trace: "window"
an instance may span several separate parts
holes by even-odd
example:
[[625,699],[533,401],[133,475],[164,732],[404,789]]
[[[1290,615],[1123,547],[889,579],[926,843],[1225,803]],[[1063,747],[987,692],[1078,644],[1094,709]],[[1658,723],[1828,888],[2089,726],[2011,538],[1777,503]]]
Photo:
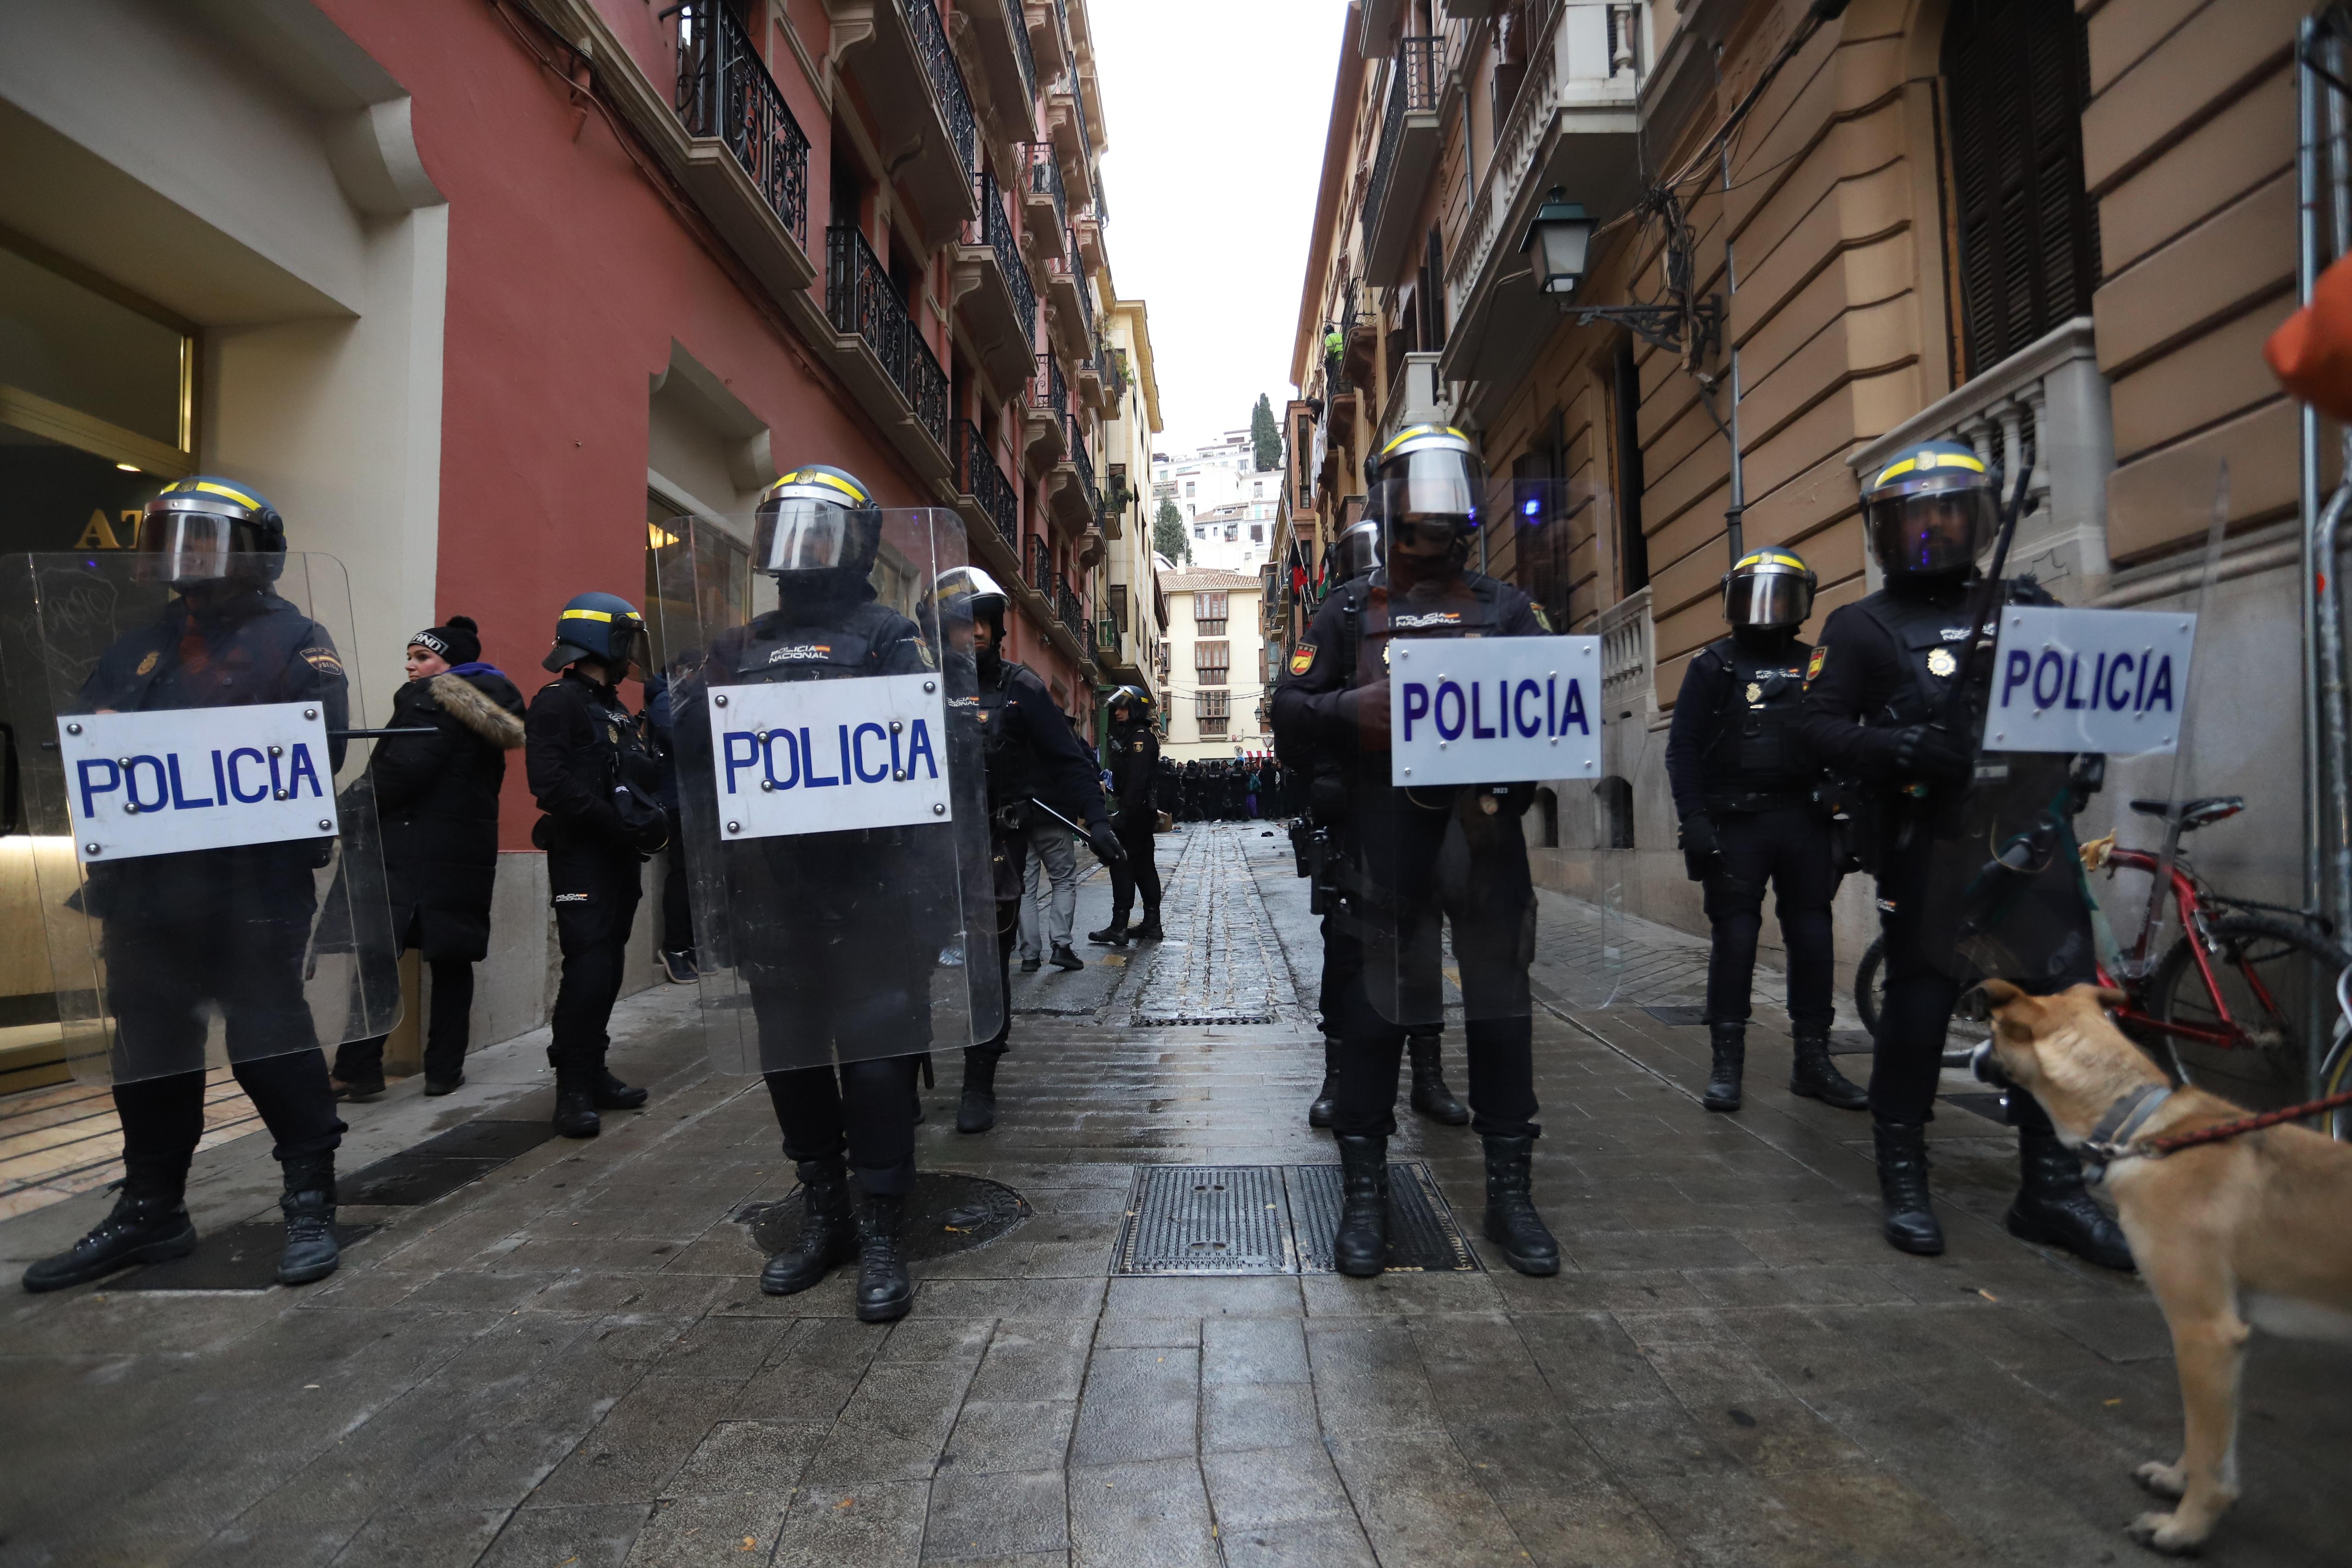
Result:
[[1205,539],[1207,531],[1206,528],[1196,526],[1192,531],[1192,537],[1197,539]]
[[1124,584],[1114,584],[1109,587],[1109,606],[1111,618],[1119,632],[1123,634],[1129,630],[1128,587]]
[[2084,190],[2080,118],[2089,93],[2084,21],[2069,0],[1957,0],[1945,27],[1941,62],[1948,110],[1966,375],[1979,375],[2074,316],[2086,313],[2101,271],[2096,213]]
[[1250,538],[1253,543],[1264,543],[1265,530],[1263,524],[1252,524],[1250,530]]
[[1196,496],[1196,482],[1188,480],[1184,485],[1184,494],[1187,498],[1191,498]]
[[1195,670],[1200,684],[1204,686],[1223,686],[1228,683],[1230,673],[1230,643],[1223,639],[1195,643]]
[[1237,537],[1237,525],[1228,523],[1223,529],[1223,538],[1227,541],[1234,541]]
[[1196,592],[1193,598],[1194,618],[1200,633],[1204,636],[1223,636],[1228,617],[1228,593],[1223,591]]
[[1200,730],[1203,736],[1223,736],[1226,732],[1230,711],[1230,694],[1225,692],[1203,692],[1195,695],[1195,710]]

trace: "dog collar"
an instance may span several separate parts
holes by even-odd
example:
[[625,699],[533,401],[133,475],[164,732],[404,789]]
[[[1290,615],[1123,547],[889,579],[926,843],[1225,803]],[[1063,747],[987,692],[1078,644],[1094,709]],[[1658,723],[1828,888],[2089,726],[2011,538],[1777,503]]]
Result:
[[2095,1183],[2103,1179],[2109,1163],[2144,1154],[2131,1147],[2131,1141],[2172,1095],[2172,1086],[2160,1083],[2144,1083],[2114,1102],[2101,1117],[2079,1152],[2088,1181]]

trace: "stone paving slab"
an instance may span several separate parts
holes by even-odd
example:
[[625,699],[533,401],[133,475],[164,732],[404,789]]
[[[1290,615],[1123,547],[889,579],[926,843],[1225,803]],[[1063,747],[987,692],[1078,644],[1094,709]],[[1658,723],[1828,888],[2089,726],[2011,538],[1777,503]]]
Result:
[[[927,1096],[919,1159],[1013,1186],[1034,1212],[988,1247],[920,1266],[915,1314],[894,1327],[856,1323],[845,1276],[793,1299],[761,1296],[745,1208],[791,1191],[762,1090],[709,1069],[676,988],[630,998],[614,1019],[620,1071],[655,1084],[654,1103],[590,1144],[546,1143],[432,1205],[366,1211],[385,1225],[319,1288],[216,1295],[89,1290],[0,1302],[0,1563],[478,1564],[2093,1564],[2137,1561],[2120,1527],[2145,1505],[2128,1469],[2178,1443],[2178,1396],[2159,1319],[2138,1284],[2017,1243],[2000,1228],[2015,1166],[2006,1129],[1948,1109],[1931,1134],[1951,1250],[1937,1260],[1895,1255],[1878,1238],[1866,1123],[1781,1091],[1787,1036],[1759,1006],[1748,1107],[1729,1118],[1699,1109],[1705,1032],[1640,1010],[1690,999],[1705,957],[1686,940],[1629,927],[1631,994],[1605,1012],[1545,1011],[1535,1027],[1543,1121],[1536,1188],[1567,1255],[1556,1279],[1516,1276],[1475,1233],[1482,1178],[1474,1138],[1408,1117],[1391,1155],[1426,1162],[1485,1259],[1478,1274],[1110,1279],[1110,1255],[1138,1163],[1295,1165],[1332,1158],[1303,1117],[1322,1066],[1311,1014],[1317,937],[1285,841],[1239,824],[1168,836],[1171,931],[1241,934],[1220,980],[1168,968],[1171,997],[1270,995],[1272,1024],[1133,1029],[1155,954],[1081,970],[1092,1010],[1047,1011],[1047,977],[1020,977],[996,1132],[954,1134],[955,1062]],[[2256,1340],[2245,1376],[2244,1498],[2211,1552],[2230,1565],[2341,1562],[2352,1353]],[[544,1114],[543,1040],[483,1052],[457,1104],[396,1094],[351,1112],[352,1167],[473,1118]],[[208,1228],[265,1212],[275,1187],[264,1138],[205,1150],[193,1199]],[[0,1224],[0,1257],[37,1257],[103,1211],[93,1193]],[[1100,877],[1081,889],[1080,920],[1099,925],[1108,895]]]

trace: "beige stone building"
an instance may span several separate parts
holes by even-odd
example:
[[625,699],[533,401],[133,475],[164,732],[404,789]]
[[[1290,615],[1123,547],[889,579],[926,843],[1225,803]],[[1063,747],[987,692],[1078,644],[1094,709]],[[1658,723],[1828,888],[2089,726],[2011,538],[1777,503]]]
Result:
[[[1361,0],[1348,10],[1296,340],[1284,542],[1313,559],[1360,501],[1363,455],[1406,421],[1442,416],[1475,435],[1499,483],[1484,562],[1542,601],[1558,624],[1605,638],[1610,778],[1554,788],[1558,849],[1539,873],[1570,883],[1580,844],[1635,848],[1630,908],[1699,928],[1697,889],[1683,879],[1663,769],[1664,729],[1689,656],[1724,631],[1717,599],[1735,520],[1746,543],[1793,546],[1821,572],[1820,617],[1874,586],[1859,521],[1855,473],[1909,440],[1957,437],[2034,476],[2015,559],[2072,602],[2180,607],[2227,461],[2229,542],[2199,640],[2205,722],[2186,770],[2200,790],[2245,793],[2251,810],[2200,845],[2219,881],[2261,897],[2299,898],[2298,409],[2277,392],[2258,350],[2294,301],[2296,108],[2293,0],[1858,0],[1815,29],[1801,0],[1697,0],[1694,5]],[[1598,221],[1585,275],[1566,299],[1539,292],[1524,237],[1553,189]],[[2101,831],[2136,785],[2164,784],[2152,765],[2126,765],[2088,822]],[[1864,887],[1841,898],[1841,956],[1852,959],[1871,926]],[[1640,323],[1576,318],[1577,306],[1665,306]],[[1312,612],[1313,590],[1275,607],[1286,637]]]
[[1160,582],[1167,605],[1167,639],[1161,669],[1167,719],[1163,754],[1176,761],[1226,758],[1272,748],[1264,700],[1267,685],[1261,616],[1264,579],[1257,574],[1218,570],[1163,570]]

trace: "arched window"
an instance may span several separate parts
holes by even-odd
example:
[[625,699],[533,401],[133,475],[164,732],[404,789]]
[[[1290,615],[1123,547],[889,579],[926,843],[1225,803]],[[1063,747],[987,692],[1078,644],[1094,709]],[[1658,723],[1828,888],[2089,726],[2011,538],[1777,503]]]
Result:
[[2087,314],[2101,273],[2096,213],[2084,189],[2080,118],[2089,92],[2084,24],[2071,0],[1954,0],[1943,37],[1941,68],[1947,95],[1966,374],[1980,374],[2075,315]]

